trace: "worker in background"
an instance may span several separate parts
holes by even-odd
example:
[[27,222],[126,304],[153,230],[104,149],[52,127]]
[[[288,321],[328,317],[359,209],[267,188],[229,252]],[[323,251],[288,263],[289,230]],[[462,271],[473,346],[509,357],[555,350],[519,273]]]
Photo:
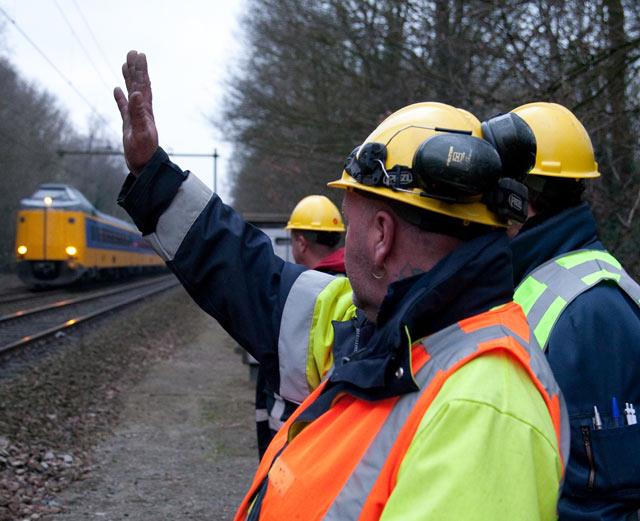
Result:
[[568,109],[558,104],[538,102],[521,106],[506,115],[496,117],[483,124],[484,135],[502,151],[504,163],[524,143],[524,156],[534,155],[535,165],[526,178],[529,194],[529,218],[523,227],[515,226],[511,234],[517,234],[511,243],[516,289],[515,300],[522,305],[533,331],[533,340],[545,352],[566,400],[570,416],[571,450],[559,511],[561,521],[586,520],[618,521],[640,519],[640,430],[633,411],[640,403],[640,379],[638,369],[640,354],[640,288],[599,240],[595,221],[587,203],[582,202],[585,185],[600,176],[589,136],[582,124]]
[[[309,195],[298,202],[291,214],[286,227],[291,233],[291,248],[295,262],[312,269],[332,274],[344,274],[344,248],[340,246],[344,232],[344,224],[338,208],[324,195]],[[277,432],[300,404],[285,399],[268,387],[263,370],[259,367],[256,382],[256,428],[259,457],[262,458],[269,444]]]
[[286,228],[291,231],[291,245],[293,257],[296,263],[301,264],[313,269],[335,274],[344,274],[344,248],[340,246],[345,229],[339,210],[326,196],[316,195],[311,195],[302,199],[296,206],[292,212]]
[[117,88],[114,94],[123,120],[124,154],[131,172],[118,199],[196,301],[262,364],[270,384],[285,398],[303,402],[276,435],[262,459],[253,482],[236,515],[236,519],[374,520],[554,520],[566,446],[561,395],[542,352],[528,343],[530,332],[521,308],[512,302],[512,264],[505,228],[510,219],[525,219],[524,187],[516,180],[503,177],[498,153],[480,137],[480,129],[454,107],[438,103],[416,103],[392,114],[349,156],[342,177],[329,185],[344,190],[343,213],[347,227],[345,257],[348,277],[336,277],[287,262],[274,255],[269,238],[246,222],[196,178],[172,163],[158,143],[145,56],[131,50],[123,69],[129,97]]

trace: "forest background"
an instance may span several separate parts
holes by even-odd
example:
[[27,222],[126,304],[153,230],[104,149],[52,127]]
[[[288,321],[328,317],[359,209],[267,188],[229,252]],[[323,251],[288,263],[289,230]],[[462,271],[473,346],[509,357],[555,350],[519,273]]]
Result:
[[[438,101],[464,108],[483,119],[533,100],[553,101],[564,104],[580,118],[590,134],[603,177],[589,184],[587,197],[595,211],[603,240],[636,278],[640,275],[640,152],[638,141],[640,114],[640,3],[636,0],[494,1],[484,0],[247,0],[243,25],[245,51],[229,72],[225,110],[210,119],[234,145],[233,161],[228,167],[233,185],[231,204],[243,212],[288,213],[299,199],[310,193],[324,193],[339,202],[339,194],[326,188],[326,183],[340,175],[345,156],[362,141],[385,115],[405,105],[420,101]],[[36,86],[25,83],[8,60],[0,60],[0,169],[4,183],[0,206],[6,225],[0,229],[0,269],[12,266],[15,215],[20,199],[32,193],[40,182],[68,182],[78,187],[99,210],[123,218],[114,201],[125,174],[121,159],[107,156],[59,156],[60,149],[115,148],[97,120],[88,135],[77,133],[53,96]]]

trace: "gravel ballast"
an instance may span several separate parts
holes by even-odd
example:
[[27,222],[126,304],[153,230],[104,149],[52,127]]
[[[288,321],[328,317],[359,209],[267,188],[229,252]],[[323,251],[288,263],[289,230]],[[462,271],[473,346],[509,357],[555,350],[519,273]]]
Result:
[[252,401],[253,387],[232,341],[211,318],[201,312],[179,287],[74,331],[40,349],[28,361],[0,368],[0,520],[49,519],[72,521],[83,519],[132,520],[171,519],[228,519],[240,500],[257,465]]

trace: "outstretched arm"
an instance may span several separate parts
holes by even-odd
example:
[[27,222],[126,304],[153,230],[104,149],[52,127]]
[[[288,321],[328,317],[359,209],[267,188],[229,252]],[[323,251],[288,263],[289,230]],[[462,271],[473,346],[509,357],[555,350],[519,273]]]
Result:
[[[126,160],[132,174],[126,179],[118,200],[197,303],[212,316],[246,349],[260,361],[273,387],[289,400],[302,401],[310,389],[317,384],[330,365],[331,319],[348,320],[353,314],[348,283],[318,272],[307,272],[304,267],[285,262],[274,254],[269,237],[243,220],[239,214],[225,204],[193,175],[181,170],[158,145],[158,136],[153,114],[151,89],[145,55],[131,50],[122,69],[129,97],[116,88],[114,94],[123,122],[123,142]],[[322,316],[325,329],[314,327],[316,316]],[[330,293],[343,297],[329,299],[323,291],[329,285]],[[295,356],[290,355],[295,346]]]
[[126,162],[132,174],[138,176],[143,168],[149,161],[158,147],[158,134],[154,119],[152,103],[152,93],[145,54],[132,50],[127,55],[126,63],[122,65],[122,70],[128,95],[128,99],[120,87],[115,87],[114,96],[122,118],[123,126],[123,144]]

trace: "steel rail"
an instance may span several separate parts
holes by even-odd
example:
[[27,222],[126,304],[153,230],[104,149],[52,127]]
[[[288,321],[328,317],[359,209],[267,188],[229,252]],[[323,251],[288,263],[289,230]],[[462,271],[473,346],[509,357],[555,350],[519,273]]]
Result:
[[[180,283],[174,279],[162,284],[162,281],[155,281],[155,287],[146,291],[126,299],[79,316],[64,321],[64,322],[29,335],[24,336],[20,339],[0,346],[0,354],[5,354],[18,348],[40,339],[44,338],[92,319],[110,312],[152,295],[177,286]],[[120,293],[124,293],[126,290],[121,289]],[[135,289],[129,286],[128,290]]]
[[51,293],[43,292],[39,293],[33,292],[22,292],[24,293],[14,294],[5,293],[4,295],[0,295],[0,305],[3,305],[24,300],[29,300],[37,298],[44,298],[48,296],[56,296],[59,292],[55,293]]
[[80,303],[124,292],[141,287],[150,286],[162,282],[156,279],[151,281],[148,280],[93,293],[80,297],[70,298],[24,310],[20,310],[6,315],[0,315],[0,324],[23,317],[39,313],[62,308]]

